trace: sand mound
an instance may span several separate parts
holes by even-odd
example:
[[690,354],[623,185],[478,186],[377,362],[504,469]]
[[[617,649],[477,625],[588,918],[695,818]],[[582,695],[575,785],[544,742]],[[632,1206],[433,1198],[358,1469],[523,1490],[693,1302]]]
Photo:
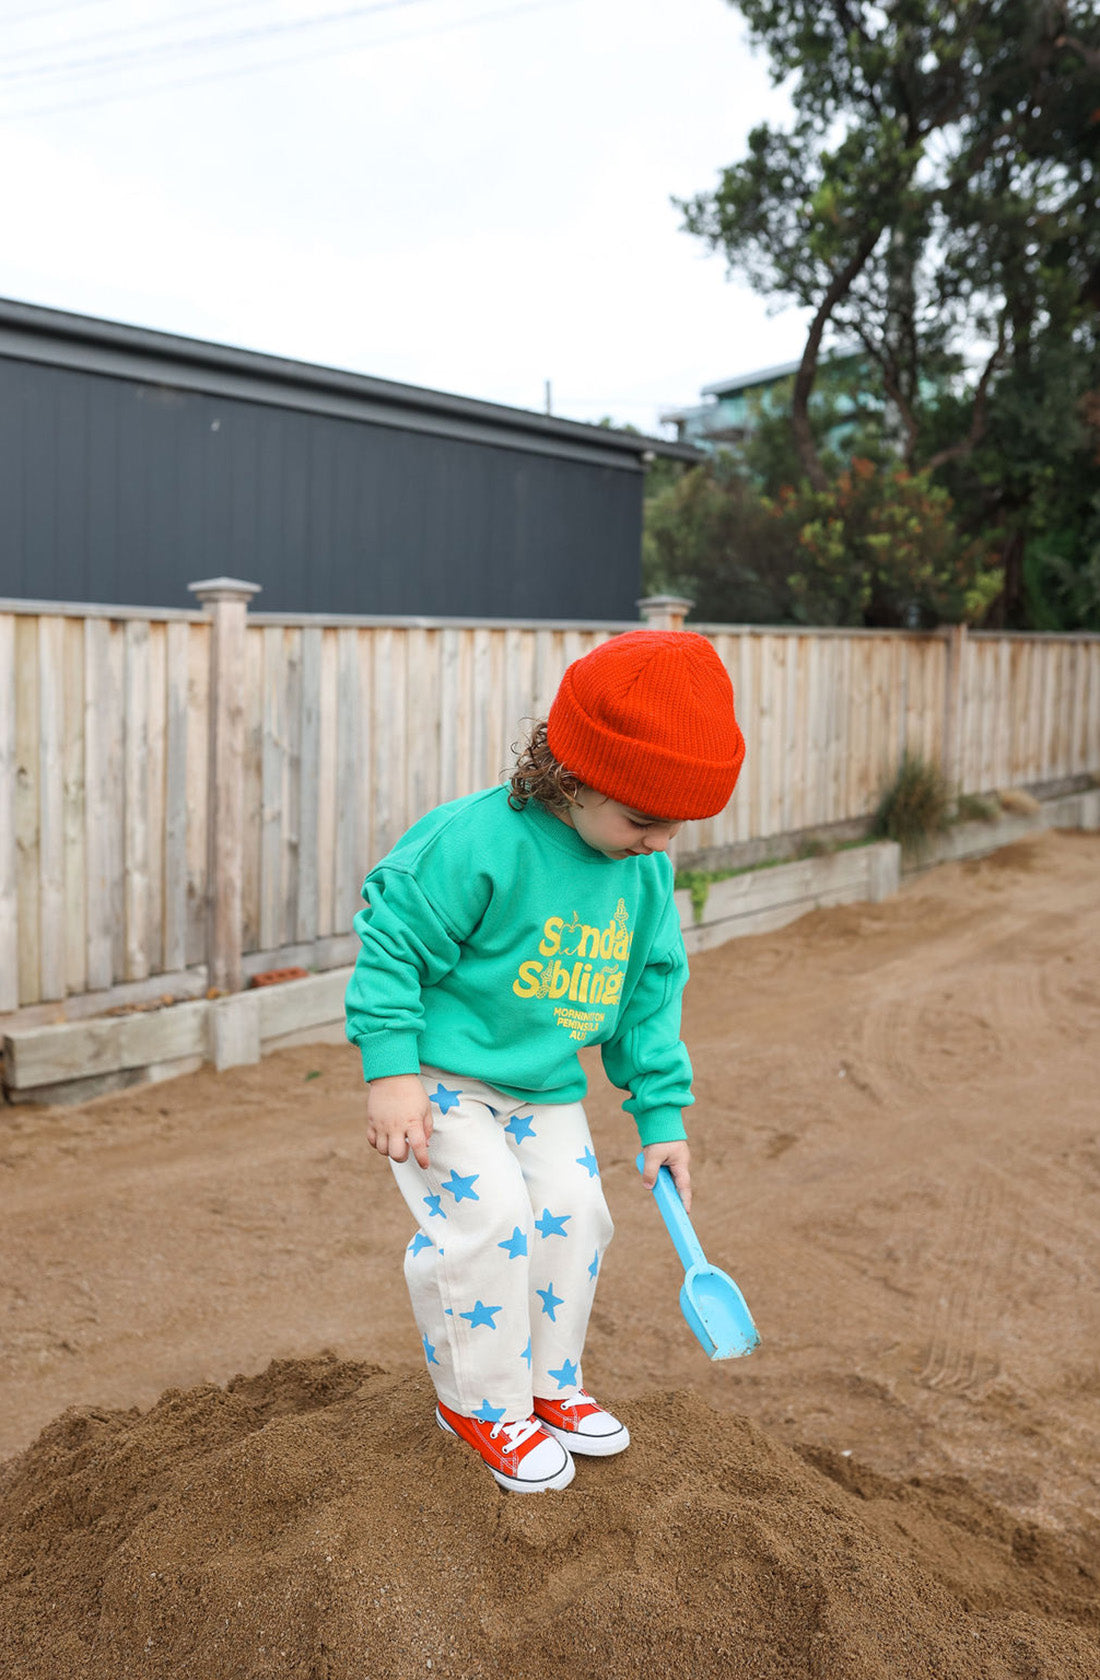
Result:
[[1025,1528],[959,1483],[896,1484],[821,1452],[798,1455],[741,1417],[717,1413],[692,1393],[654,1393],[621,1407],[636,1440],[622,1460],[582,1463],[566,1494],[522,1499],[499,1492],[463,1446],[434,1429],[426,1380],[325,1357],[274,1364],[261,1376],[166,1393],[149,1412],[69,1411],[0,1472],[0,1670],[8,1680],[261,1680],[405,1680],[428,1675],[454,1680],[578,1680],[850,1677],[1093,1680],[1100,1666],[1096,1584],[1042,1532]]

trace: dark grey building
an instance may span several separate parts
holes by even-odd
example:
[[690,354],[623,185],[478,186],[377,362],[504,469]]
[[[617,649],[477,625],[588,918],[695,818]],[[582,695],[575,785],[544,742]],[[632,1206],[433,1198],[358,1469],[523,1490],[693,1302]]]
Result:
[[257,607],[270,611],[490,617],[632,619],[640,589],[640,539],[644,463],[650,452],[697,460],[692,448],[396,383],[0,299],[0,597],[180,607],[194,604],[185,586],[196,579],[229,574],[263,584]]

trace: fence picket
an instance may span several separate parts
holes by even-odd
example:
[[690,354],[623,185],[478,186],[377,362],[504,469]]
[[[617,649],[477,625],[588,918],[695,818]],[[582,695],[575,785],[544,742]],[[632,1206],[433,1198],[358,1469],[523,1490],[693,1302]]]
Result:
[[39,889],[40,873],[39,844],[39,730],[38,621],[19,618],[15,625],[15,769],[13,807],[19,935],[17,950],[18,992],[21,1004],[36,1002],[41,998]]
[[319,936],[319,887],[320,883],[319,820],[321,692],[321,629],[311,625],[303,630],[301,641],[301,692],[299,737],[297,914],[292,936],[299,943],[311,941]]
[[66,992],[66,930],[64,821],[64,720],[65,684],[64,661],[64,619],[46,615],[39,620],[38,651],[38,708],[39,730],[38,779],[38,837],[39,995],[44,1002],[63,999]]
[[163,848],[164,889],[163,898],[163,959],[165,972],[172,973],[186,967],[187,877],[187,769],[189,752],[187,703],[189,627],[184,623],[170,622],[165,627],[164,821]]
[[298,937],[299,905],[302,871],[301,854],[302,697],[302,631],[289,628],[284,634],[285,744],[283,775],[283,815],[282,852],[280,861],[282,941],[291,945]]
[[0,614],[0,1014],[14,1011],[19,1005],[19,921],[16,831],[15,827],[16,751],[16,618],[10,614]]
[[188,637],[187,736],[187,859],[186,920],[187,966],[193,966],[207,961],[209,914],[208,894],[209,714],[210,625],[204,622],[191,629]]
[[[318,936],[325,937],[335,931],[334,886],[336,869],[337,659],[336,632],[322,629],[319,653],[317,824],[318,879],[317,894]],[[362,883],[357,881],[355,885],[357,892]]]

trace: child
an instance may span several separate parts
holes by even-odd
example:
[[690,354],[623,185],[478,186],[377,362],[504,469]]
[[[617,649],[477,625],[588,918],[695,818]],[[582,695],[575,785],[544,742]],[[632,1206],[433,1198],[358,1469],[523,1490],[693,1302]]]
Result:
[[618,635],[568,667],[549,713],[517,764],[510,784],[449,802],[417,822],[367,877],[356,925],[362,948],[347,990],[347,1033],[360,1050],[368,1091],[368,1139],[390,1162],[419,1230],[406,1251],[405,1275],[438,1401],[436,1421],[474,1447],[506,1490],[565,1488],[574,1473],[572,1454],[611,1456],[628,1446],[627,1428],[583,1390],[581,1358],[597,1275],[612,1232],[584,1110],[585,1078],[576,1053],[581,1044],[599,1044],[610,1081],[627,1091],[644,1150],[646,1186],[664,1163],[690,1206],[689,1153],[680,1111],[690,1103],[690,1062],[678,1033],[686,963],[666,849],[682,821],[716,814],[731,795],[745,753],[728,676],[710,642],[696,633],[642,630]]

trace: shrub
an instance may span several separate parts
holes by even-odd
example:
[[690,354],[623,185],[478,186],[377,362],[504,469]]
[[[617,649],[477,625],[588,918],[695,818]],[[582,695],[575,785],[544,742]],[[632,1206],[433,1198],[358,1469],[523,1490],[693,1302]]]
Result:
[[943,831],[948,821],[950,798],[946,781],[939,766],[923,760],[920,756],[906,753],[903,757],[892,782],[883,790],[872,822],[872,831],[876,837],[896,841],[905,850],[918,853],[926,848],[935,834]]
[[941,622],[980,622],[1004,583],[991,539],[966,538],[956,524],[951,498],[924,473],[911,474],[898,465],[884,466],[857,456],[825,490],[785,487],[769,505],[777,521],[791,536],[791,563],[789,582],[795,620],[809,624],[929,627]]
[[996,821],[1000,813],[1000,807],[995,802],[975,794],[960,794],[955,809],[955,820],[962,822],[971,822],[978,821],[990,823]]

